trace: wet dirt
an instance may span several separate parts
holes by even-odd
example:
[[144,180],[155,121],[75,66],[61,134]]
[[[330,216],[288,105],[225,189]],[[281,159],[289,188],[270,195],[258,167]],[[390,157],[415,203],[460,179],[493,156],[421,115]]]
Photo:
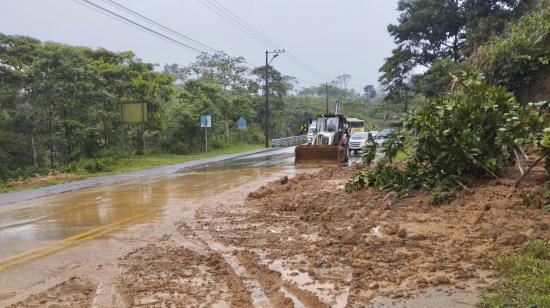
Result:
[[[459,192],[453,202],[439,206],[429,205],[429,195],[422,191],[410,197],[396,200],[389,192],[368,188],[349,194],[344,191],[344,184],[360,167],[297,170],[284,163],[276,167],[233,170],[216,166],[209,169],[209,178],[186,182],[182,187],[175,183],[187,181],[178,175],[171,179],[149,182],[148,188],[166,180],[168,196],[150,194],[145,208],[157,207],[157,212],[150,218],[32,261],[0,271],[0,305],[32,306],[44,299],[59,306],[80,307],[182,306],[191,307],[345,307],[365,306],[430,307],[462,307],[475,305],[478,289],[494,279],[488,265],[489,260],[530,239],[549,239],[550,214],[538,209],[524,207],[521,194],[534,189],[544,181],[544,171],[536,169],[519,190],[510,185],[517,176],[513,169],[507,170],[500,183],[490,179],[474,179],[467,183],[472,190]],[[234,176],[242,174],[242,182],[210,187],[209,193],[200,192],[206,180],[212,185]],[[73,290],[84,290],[77,296]],[[124,188],[111,188],[122,193]]]
[[[368,188],[349,194],[343,191],[344,183],[356,172],[357,166],[346,169],[328,168],[316,174],[298,176],[290,180],[284,177],[249,194],[246,204],[248,212],[235,213],[228,209],[219,208],[218,214],[221,220],[238,221],[238,224],[226,224],[220,228],[217,220],[203,221],[204,228],[216,229],[218,239],[227,245],[238,247],[263,258],[262,262],[267,263],[284,277],[290,272],[298,278],[295,284],[303,290],[313,287],[315,296],[331,306],[340,306],[370,303],[395,303],[399,306],[407,306],[413,302],[394,300],[422,295],[440,293],[447,294],[447,305],[474,305],[476,290],[494,279],[488,265],[491,259],[526,241],[536,239],[550,240],[550,236],[545,228],[550,222],[550,214],[540,209],[526,208],[522,201],[522,194],[545,182],[544,170],[535,170],[522,189],[514,189],[513,182],[519,176],[513,168],[507,169],[500,183],[490,179],[472,179],[472,190],[459,192],[455,201],[441,206],[429,205],[429,194],[422,192],[408,198],[396,199],[387,191]],[[441,303],[443,295],[433,296],[432,304]],[[338,299],[343,293],[348,296],[342,305]],[[287,276],[283,281],[293,281]],[[453,294],[462,294],[458,299]],[[418,303],[429,304],[430,300]],[[389,302],[383,298],[395,299]]]
[[9,188],[13,188],[17,187],[26,186],[38,185],[48,183],[54,181],[67,180],[72,179],[77,177],[77,175],[72,173],[68,173],[57,171],[53,171],[50,175],[36,176],[25,180],[17,181],[12,181],[8,182],[6,186]]
[[83,280],[76,277],[73,277],[53,287],[47,291],[31,296],[25,300],[9,306],[10,308],[21,307],[55,307],[60,306],[61,302],[63,307],[86,307],[91,305],[93,294],[95,290],[95,286],[89,282]]

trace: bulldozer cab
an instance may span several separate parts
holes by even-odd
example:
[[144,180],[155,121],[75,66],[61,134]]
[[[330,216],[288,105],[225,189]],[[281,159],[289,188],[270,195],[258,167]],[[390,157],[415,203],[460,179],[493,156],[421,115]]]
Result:
[[295,152],[295,164],[339,164],[347,161],[347,133],[346,118],[341,115],[322,115],[317,118],[316,131],[312,138],[311,145],[297,145]]

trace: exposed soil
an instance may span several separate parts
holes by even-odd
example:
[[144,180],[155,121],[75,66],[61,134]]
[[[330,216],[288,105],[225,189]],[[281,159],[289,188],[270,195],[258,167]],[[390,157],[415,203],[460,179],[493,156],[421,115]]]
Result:
[[[379,297],[408,298],[422,293],[427,289],[433,289],[462,291],[485,285],[491,280],[491,273],[488,269],[488,261],[515,246],[532,239],[549,239],[550,214],[540,209],[525,208],[521,195],[544,182],[544,169],[536,168],[524,183],[527,188],[513,189],[513,181],[519,176],[511,166],[500,182],[493,179],[479,179],[470,181],[471,191],[459,191],[454,202],[440,206],[429,205],[429,195],[422,191],[411,197],[396,200],[390,192],[368,188],[349,194],[344,191],[344,183],[356,172],[357,166],[347,169],[327,168],[316,174],[300,175],[290,180],[284,177],[249,194],[243,211],[221,206],[214,215],[206,214],[198,220],[221,242],[242,251],[248,260],[258,259],[253,269],[261,263],[281,275],[281,282],[273,283],[269,272],[263,269],[268,291],[274,285],[276,291],[287,284],[306,290],[327,305],[349,305],[369,303]],[[338,300],[344,293],[347,300]]]
[[30,297],[23,301],[10,306],[8,307],[88,307],[91,305],[95,288],[93,284],[76,277],[74,277],[61,283],[46,291]]
[[[110,261],[98,261],[97,275],[85,269],[70,269],[79,275],[29,297],[13,306],[63,306],[74,307],[101,306],[101,298],[113,294],[119,295],[116,306],[179,307],[343,307],[391,305],[413,307],[435,306],[458,307],[475,305],[476,290],[493,280],[489,265],[491,259],[528,240],[537,239],[549,240],[550,214],[540,209],[526,208],[522,200],[522,194],[534,190],[545,181],[545,173],[542,167],[535,168],[519,189],[514,189],[513,183],[519,174],[512,166],[499,179],[473,179],[464,183],[472,189],[457,193],[456,200],[440,206],[429,205],[429,193],[422,191],[408,198],[396,199],[391,192],[368,188],[349,194],[344,191],[344,183],[362,167],[354,166],[348,168],[326,168],[316,172],[306,172],[293,177],[276,177],[238,187],[217,195],[176,204],[169,208],[161,220],[149,224],[140,231],[122,232],[112,240],[117,245],[132,241],[134,247],[122,249],[120,254]],[[15,297],[9,290],[1,290],[0,301]],[[102,278],[112,276],[112,283]]]
[[56,181],[64,180],[73,179],[77,177],[77,175],[72,173],[67,173],[59,171],[53,171],[50,175],[37,176],[19,181],[12,181],[8,182],[6,186],[9,188],[14,188],[24,186],[31,186],[44,184]]
[[119,288],[121,292],[132,306],[171,306],[183,303],[190,307],[209,306],[224,303],[230,303],[235,306],[251,306],[250,298],[239,296],[244,288],[235,282],[233,272],[218,253],[202,254],[167,242],[158,244],[150,244],[131,253],[121,259],[121,264],[125,269],[120,278]]

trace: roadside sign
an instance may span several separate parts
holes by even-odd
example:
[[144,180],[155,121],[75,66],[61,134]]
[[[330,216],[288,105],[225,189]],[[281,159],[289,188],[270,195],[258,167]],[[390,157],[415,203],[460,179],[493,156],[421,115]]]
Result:
[[300,131],[303,133],[307,132],[308,128],[308,125],[306,123],[302,123],[300,126]]
[[201,115],[200,118],[200,123],[202,128],[210,128],[211,126],[211,116],[209,115]]
[[246,119],[244,117],[240,117],[237,121],[237,128],[240,130],[245,130],[247,125]]
[[368,129],[372,130],[376,129],[376,124],[372,123],[370,123],[367,125]]
[[120,105],[120,109],[121,117],[122,121],[126,123],[140,123],[147,122],[148,115],[147,110],[147,103],[125,103]]

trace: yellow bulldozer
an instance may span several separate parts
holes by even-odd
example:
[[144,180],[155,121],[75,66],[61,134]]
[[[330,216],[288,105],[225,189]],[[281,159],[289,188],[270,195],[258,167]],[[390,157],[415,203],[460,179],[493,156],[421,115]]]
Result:
[[303,145],[298,145],[295,150],[295,164],[299,165],[310,164],[341,164],[347,162],[348,158],[347,142],[348,136],[348,130],[346,118],[338,114],[333,115],[325,115],[317,117],[316,126],[313,133],[311,144]]

